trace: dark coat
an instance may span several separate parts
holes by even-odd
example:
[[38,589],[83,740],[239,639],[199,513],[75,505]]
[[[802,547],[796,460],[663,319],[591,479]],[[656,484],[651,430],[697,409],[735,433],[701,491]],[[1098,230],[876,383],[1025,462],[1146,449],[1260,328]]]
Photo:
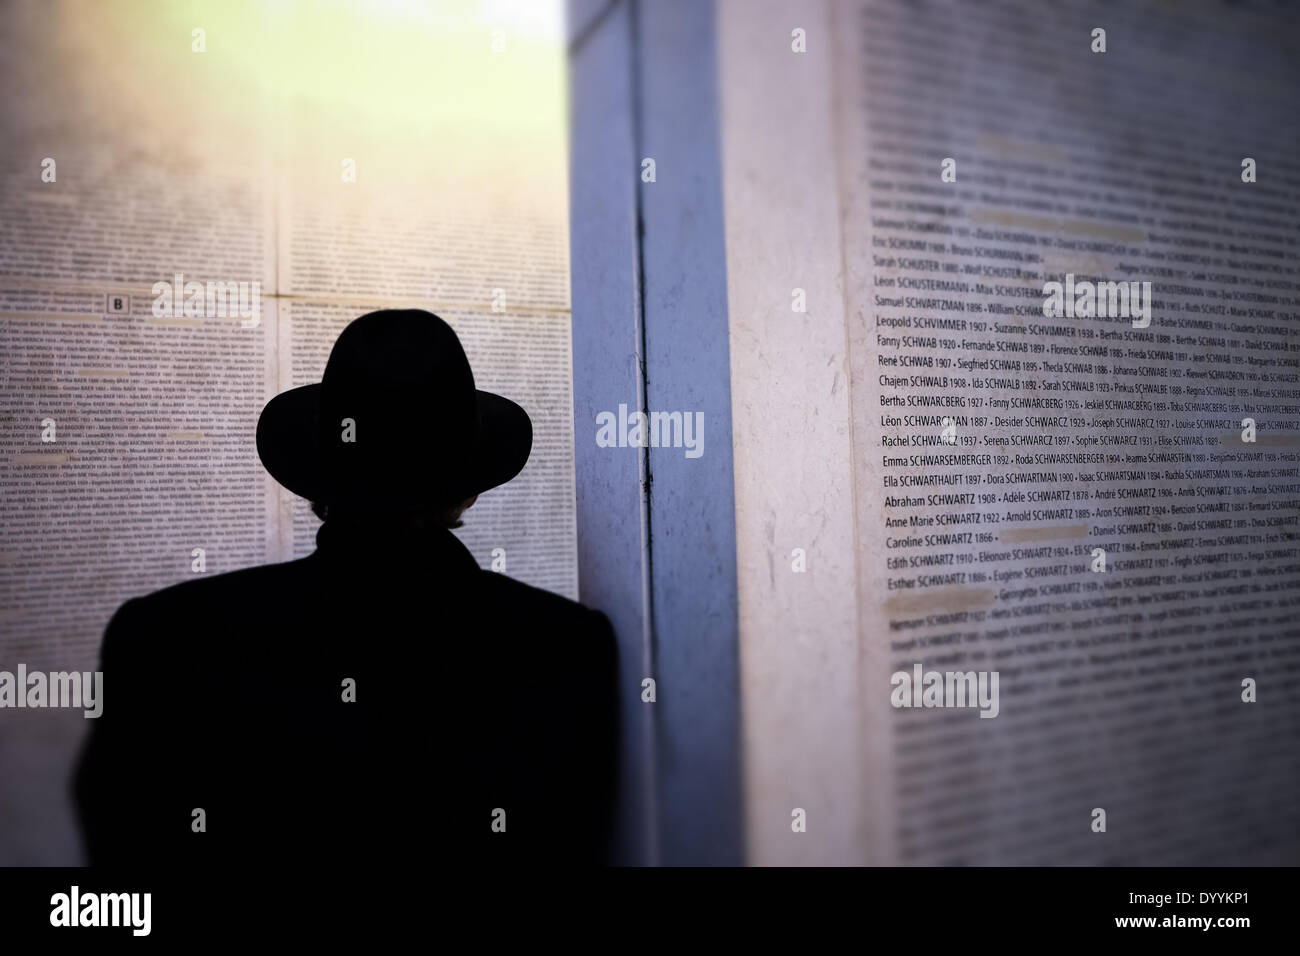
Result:
[[[439,863],[594,863],[604,859],[616,776],[616,645],[607,618],[578,604],[480,568],[449,530],[382,535],[329,522],[317,534],[318,551],[303,559],[189,581],[125,603],[111,619],[103,642],[104,710],[94,724],[74,784],[91,862],[172,864],[427,861]],[[191,829],[197,807],[206,812],[206,833]],[[355,679],[355,702],[344,702],[344,679]],[[492,830],[496,809],[504,810],[505,833]]]

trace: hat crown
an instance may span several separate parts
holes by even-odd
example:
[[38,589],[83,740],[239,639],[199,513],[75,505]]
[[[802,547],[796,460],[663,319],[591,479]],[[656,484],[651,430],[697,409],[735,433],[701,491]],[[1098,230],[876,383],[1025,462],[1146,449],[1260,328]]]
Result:
[[382,480],[390,491],[401,490],[406,477],[430,494],[441,494],[438,477],[450,473],[457,458],[470,453],[477,430],[477,402],[473,374],[459,339],[446,321],[424,310],[385,310],[362,315],[345,328],[334,345],[322,377],[317,440],[328,461],[349,484],[362,488]]

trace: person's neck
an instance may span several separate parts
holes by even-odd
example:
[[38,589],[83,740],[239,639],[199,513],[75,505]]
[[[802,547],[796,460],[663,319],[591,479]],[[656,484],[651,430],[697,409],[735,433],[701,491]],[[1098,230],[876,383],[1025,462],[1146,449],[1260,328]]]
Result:
[[478,564],[463,543],[445,526],[405,521],[359,520],[354,516],[337,517],[331,514],[319,529],[316,536],[317,550],[327,561],[352,568],[385,568],[387,574],[399,569],[428,571],[432,567],[469,571],[478,569]]

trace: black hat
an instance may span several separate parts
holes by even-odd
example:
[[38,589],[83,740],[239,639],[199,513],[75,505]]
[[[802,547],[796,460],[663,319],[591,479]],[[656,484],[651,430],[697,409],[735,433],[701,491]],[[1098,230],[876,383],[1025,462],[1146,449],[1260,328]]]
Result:
[[476,389],[469,363],[454,330],[440,317],[420,309],[374,311],[351,322],[336,340],[320,382],[282,392],[265,405],[255,433],[258,453],[269,474],[290,491],[316,503],[379,502],[401,498],[452,505],[511,480],[528,460],[532,441],[531,421],[523,408],[506,398]]

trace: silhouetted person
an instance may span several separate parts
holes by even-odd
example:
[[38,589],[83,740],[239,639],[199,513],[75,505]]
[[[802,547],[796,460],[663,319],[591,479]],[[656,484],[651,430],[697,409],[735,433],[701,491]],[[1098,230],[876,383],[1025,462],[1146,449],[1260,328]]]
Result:
[[269,473],[323,515],[315,552],[306,558],[188,581],[124,603],[108,625],[101,654],[106,697],[77,773],[76,790],[91,862],[233,863],[374,860],[553,864],[599,862],[607,839],[615,774],[615,641],[606,617],[571,601],[482,569],[450,530],[478,495],[517,476],[532,449],[528,414],[510,400],[475,389],[469,363],[451,327],[430,312],[390,309],[352,321],[336,341],[320,384],[291,389],[268,402],[258,423],[256,447]]

